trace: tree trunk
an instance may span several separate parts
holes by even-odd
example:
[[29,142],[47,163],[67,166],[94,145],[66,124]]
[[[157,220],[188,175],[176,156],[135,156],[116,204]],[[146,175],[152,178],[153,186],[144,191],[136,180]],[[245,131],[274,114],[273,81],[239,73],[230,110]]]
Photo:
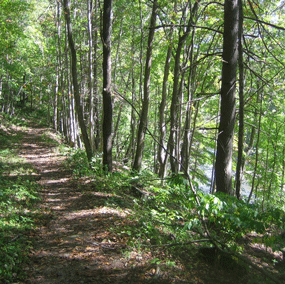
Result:
[[93,5],[93,0],[88,0],[87,3],[87,14],[88,36],[88,75],[89,97],[89,134],[91,147],[93,153],[95,150],[95,133],[94,112],[94,88],[93,90],[94,85],[93,74],[94,76],[93,69],[93,39],[92,35],[93,29],[92,23]]
[[107,171],[112,172],[112,116],[113,108],[112,110],[111,89],[111,43],[112,21],[112,0],[104,0],[103,17],[103,32],[102,36],[103,44],[103,165]]
[[217,151],[215,172],[216,178],[217,191],[231,195],[233,194],[232,187],[232,163],[233,143],[235,120],[235,97],[236,77],[237,69],[238,47],[238,14],[239,16],[238,0],[225,0],[224,11],[224,24],[223,47],[222,87],[221,88],[221,113],[219,131],[217,146]]
[[[279,202],[282,202],[283,196],[284,185],[285,171],[285,159],[282,159],[282,174],[281,178],[280,191],[280,195]],[[285,148],[283,145],[282,156],[283,158],[285,155]]]
[[[193,95],[195,89],[194,85],[196,73],[196,67],[192,65],[194,60],[193,56],[194,44],[195,34],[195,30],[193,27],[192,35],[189,58],[190,66],[190,67],[188,79],[187,102],[186,111],[186,115],[184,129],[184,134],[182,147],[181,152],[181,170],[185,173],[183,174],[188,175],[190,154],[195,130],[196,119],[198,114],[198,108],[196,109],[196,113],[193,127],[193,131],[190,131],[190,130],[192,111],[193,101],[192,103]],[[199,102],[197,102],[198,106]]]
[[[159,108],[159,126],[158,124],[159,132],[159,137],[158,154],[157,154],[159,166],[159,177],[163,179],[165,175],[165,169],[164,165],[166,158],[167,154],[165,150],[166,145],[165,144],[166,131],[165,110],[167,98],[167,90],[169,73],[170,69],[170,65],[172,52],[172,44],[169,44],[166,58],[164,70],[164,74],[162,90],[162,95],[161,102]],[[169,38],[172,39],[173,30],[172,26],[169,34]]]
[[132,169],[139,172],[141,168],[143,153],[145,133],[147,125],[148,112],[149,102],[149,94],[150,76],[152,56],[152,51],[155,28],[157,12],[157,0],[154,0],[153,5],[149,33],[147,50],[145,70],[144,81],[144,93],[142,110],[140,116],[140,121],[138,130],[137,141],[137,145],[134,163]]
[[[136,117],[134,107],[132,107],[131,110],[130,132],[130,136],[129,143],[125,156],[125,161],[128,161],[129,157],[133,160],[134,159],[135,145],[135,133]],[[131,91],[132,89],[132,106],[134,106],[136,97],[136,86],[135,69],[136,61],[134,57],[132,59],[131,82],[132,86]],[[135,27],[133,27],[133,39],[131,51],[133,55],[135,51],[135,41],[134,39],[136,31]]]
[[180,61],[181,55],[183,48],[185,42],[190,33],[192,27],[194,23],[194,16],[196,15],[200,1],[196,1],[191,11],[187,25],[187,26],[183,34],[179,38],[178,44],[175,56],[175,60],[173,89],[171,105],[170,112],[170,132],[168,144],[169,145],[170,159],[171,169],[172,173],[178,173],[179,169],[180,141],[180,134],[179,136],[180,128],[180,123],[181,115],[179,115],[180,111],[179,112],[181,101],[181,97],[182,93],[179,89],[179,80],[181,87],[182,79],[180,80],[180,74],[181,76],[180,67]]
[[98,150],[101,142],[101,133],[100,135],[101,130],[101,126],[100,122],[98,106],[99,106],[98,87],[98,80],[97,76],[98,76],[97,68],[98,62],[97,63],[98,37],[98,26],[97,28],[98,20],[97,12],[98,8],[98,0],[95,0],[94,3],[93,13],[94,17],[92,18],[93,26],[92,24],[93,29],[93,33],[94,57],[93,67],[94,77],[93,75],[94,81],[94,122],[95,130],[94,128],[95,134],[94,133],[95,139],[94,141],[95,145],[95,150]]
[[56,16],[55,25],[57,30],[56,39],[57,60],[56,73],[56,78],[54,100],[54,109],[53,122],[54,128],[55,130],[59,130],[60,123],[59,119],[62,114],[60,114],[59,107],[60,98],[59,97],[59,93],[62,93],[62,70],[61,41],[61,3],[57,1],[56,10]]
[[174,78],[172,97],[170,112],[170,134],[168,143],[169,143],[170,160],[171,168],[172,173],[178,173],[179,167],[178,159],[179,151],[179,146],[180,142],[179,135],[178,130],[179,132],[179,107],[181,103],[181,99],[179,96],[179,89],[180,67],[180,59],[183,45],[189,33],[189,32],[182,35],[179,39],[178,47],[177,48],[175,57]]
[[87,132],[86,126],[84,120],[83,114],[82,107],[80,100],[79,88],[77,76],[77,63],[75,46],[73,41],[71,24],[70,15],[69,4],[68,0],[64,0],[63,3],[64,3],[65,17],[66,22],[67,26],[67,31],[69,46],[71,52],[72,68],[72,77],[73,81],[74,93],[75,105],[78,118],[79,125],[82,135],[86,153],[88,161],[91,162],[92,156],[92,151],[90,143]]
[[68,104],[67,110],[68,114],[67,113],[68,118],[67,121],[68,129],[68,133],[67,140],[71,146],[76,147],[77,147],[77,136],[78,134],[75,127],[76,123],[74,107],[74,97],[71,90],[72,89],[70,77],[70,70],[69,66],[70,66],[69,60],[67,52],[68,48],[67,31],[67,26],[65,23],[65,49],[64,47],[65,53],[65,72],[64,72],[67,92],[66,96]]
[[240,198],[240,191],[243,173],[243,166],[242,168],[244,157],[243,151],[244,147],[244,80],[243,57],[243,47],[242,43],[243,31],[243,1],[239,0],[239,22],[238,41],[239,39],[238,49],[239,57],[238,55],[239,67],[239,123],[238,146],[238,156],[236,172],[236,196],[239,200]]

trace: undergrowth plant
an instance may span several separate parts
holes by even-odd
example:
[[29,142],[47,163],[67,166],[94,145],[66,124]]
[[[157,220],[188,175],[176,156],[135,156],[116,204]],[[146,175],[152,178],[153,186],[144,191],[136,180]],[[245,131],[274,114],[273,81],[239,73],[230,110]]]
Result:
[[12,182],[1,179],[0,184],[0,213],[1,217],[0,222],[0,282],[5,283],[10,283],[12,280],[25,278],[23,272],[21,269],[21,265],[26,259],[26,254],[29,248],[25,235],[26,230],[29,230],[33,228],[34,224],[35,215],[29,210],[33,208],[35,202],[38,198],[35,190],[37,185],[33,182],[23,180],[19,179]]
[[249,204],[243,201],[224,194],[217,194],[213,195],[198,191],[199,205],[196,202],[193,194],[184,180],[178,178],[169,180],[165,186],[151,186],[147,189],[153,193],[149,198],[135,201],[135,212],[140,230],[136,228],[129,228],[128,234],[135,236],[135,243],[139,242],[147,244],[150,239],[154,244],[177,243],[186,243],[192,240],[198,240],[205,237],[205,233],[203,225],[200,221],[203,219],[212,237],[218,240],[234,251],[238,251],[242,250],[242,245],[238,242],[246,235],[253,232],[263,236],[259,241],[270,247],[274,250],[280,250],[280,232],[285,231],[285,212],[277,208],[268,208],[262,211],[259,204]]
[[[263,210],[259,203],[249,204],[232,196],[221,194],[207,194],[200,190],[197,191],[199,204],[196,203],[195,197],[188,185],[188,181],[181,175],[175,175],[167,178],[165,184],[161,185],[159,178],[149,171],[143,171],[139,174],[128,171],[118,170],[112,173],[107,173],[102,169],[101,156],[95,156],[90,166],[83,151],[78,150],[70,157],[77,176],[91,175],[96,181],[96,189],[111,192],[115,195],[109,199],[107,206],[114,206],[122,209],[131,203],[132,213],[129,217],[137,225],[116,229],[118,234],[128,236],[130,244],[137,246],[146,245],[162,245],[174,243],[186,243],[192,240],[198,240],[205,237],[204,225],[206,225],[212,237],[218,240],[234,251],[242,251],[242,245],[238,241],[248,234],[254,232],[263,236],[261,242],[275,250],[280,249],[280,232],[285,230],[285,212],[278,208],[268,207]],[[132,193],[132,186],[146,193],[139,197]],[[204,219],[205,224],[200,221]]]
[[0,283],[14,283],[25,279],[25,274],[22,269],[22,265],[27,259],[27,255],[30,245],[26,237],[27,230],[33,229],[35,220],[38,216],[35,209],[35,203],[38,199],[37,190],[39,185],[29,178],[35,171],[23,158],[18,157],[18,146],[21,139],[27,123],[25,119],[21,119],[16,116],[8,116],[4,119],[2,114],[0,126],[0,143],[1,147],[0,152]]

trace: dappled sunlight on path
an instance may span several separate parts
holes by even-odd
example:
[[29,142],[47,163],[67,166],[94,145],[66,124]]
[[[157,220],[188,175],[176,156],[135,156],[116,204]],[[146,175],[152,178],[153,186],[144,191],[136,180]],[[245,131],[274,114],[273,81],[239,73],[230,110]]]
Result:
[[106,200],[114,195],[96,191],[78,180],[73,179],[71,170],[67,170],[63,165],[65,157],[56,151],[56,147],[51,141],[47,143],[41,137],[46,132],[43,128],[29,128],[24,136],[20,151],[20,156],[33,166],[37,171],[40,195],[42,199],[37,205],[43,212],[36,230],[31,233],[30,238],[33,244],[33,248],[30,253],[30,262],[26,269],[28,276],[27,283],[109,283],[140,283],[138,273],[143,277],[143,262],[140,269],[131,268],[127,258],[123,256],[123,250],[126,246],[125,241],[110,231],[110,227],[119,226],[127,222],[128,211],[120,210],[106,206]]

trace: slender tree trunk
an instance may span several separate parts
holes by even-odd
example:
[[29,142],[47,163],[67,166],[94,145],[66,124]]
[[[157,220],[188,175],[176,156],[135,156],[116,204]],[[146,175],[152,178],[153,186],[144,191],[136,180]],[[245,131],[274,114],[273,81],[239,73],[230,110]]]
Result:
[[149,94],[150,76],[152,56],[152,51],[156,20],[157,12],[157,0],[154,0],[153,5],[149,33],[146,60],[144,79],[144,93],[142,110],[140,116],[140,121],[138,130],[137,141],[137,147],[133,166],[133,170],[140,172],[141,167],[142,163],[144,143],[146,127],[147,127],[148,112],[149,102]]
[[[130,156],[133,162],[134,159],[135,137],[135,133],[136,117],[134,107],[133,108],[132,106],[131,111],[130,134],[129,145],[125,155],[125,159],[127,162]],[[136,93],[136,88],[135,69],[136,61],[133,55],[132,62],[131,78],[132,86],[132,104],[133,106],[135,105]],[[132,50],[132,54],[136,53],[135,52],[135,36],[136,30],[134,26],[133,29],[133,35]]]
[[112,145],[116,144],[115,143],[115,140],[118,135],[118,131],[120,123],[121,116],[123,104],[122,102],[119,107],[119,110],[118,111],[116,123],[113,124],[115,124],[113,134],[112,141]]
[[98,29],[97,25],[98,19],[97,12],[98,14],[98,0],[94,0],[94,4],[93,13],[94,16],[92,20],[93,24],[93,34],[94,38],[93,42],[94,46],[94,57],[93,55],[94,60],[93,64],[94,78],[94,124],[95,130],[94,128],[95,134],[95,139],[94,141],[95,145],[95,149],[98,150],[100,145],[101,140],[101,136],[100,133],[101,127],[99,115],[99,108],[98,85],[98,81],[97,77],[98,77],[97,67],[98,63],[97,59],[98,41]]
[[[280,188],[280,196],[279,201],[282,202],[283,195],[284,185],[285,169],[285,159],[283,158],[282,161],[282,174]],[[284,158],[285,154],[285,148],[283,145],[282,158],[283,156]]]
[[242,43],[243,35],[243,0],[239,0],[239,24],[238,39],[239,43],[238,48],[239,57],[238,55],[239,73],[239,123],[238,146],[238,157],[236,171],[236,197],[240,200],[240,192],[243,173],[243,166],[242,168],[244,157],[243,151],[244,147],[244,92],[244,79],[243,56],[243,47]]
[[139,89],[139,104],[140,106],[142,101],[143,95],[143,69],[144,65],[143,64],[143,59],[144,45],[145,37],[143,20],[142,9],[142,5],[141,0],[139,0],[140,14],[140,31],[141,35],[140,46],[140,53],[139,60],[140,72]]
[[[196,126],[198,115],[200,108],[200,103],[201,102],[197,101],[195,103],[194,101],[193,107],[195,111],[193,115],[194,116],[193,119],[191,133],[191,135],[188,148],[188,159],[190,159],[191,151],[192,153],[192,148],[194,141],[194,137],[196,129]],[[191,115],[190,113],[189,116]],[[189,164],[189,161],[188,162]]]
[[177,48],[175,58],[174,77],[172,97],[170,112],[170,134],[168,143],[169,143],[170,160],[171,168],[172,173],[178,173],[179,167],[178,158],[179,152],[178,147],[180,142],[179,139],[179,107],[181,102],[181,98],[179,96],[179,90],[180,68],[180,59],[183,45],[187,37],[189,32],[184,34],[179,39],[178,47]]
[[270,182],[269,180],[268,182],[269,169],[268,171],[269,165],[269,142],[267,139],[266,156],[265,165],[264,169],[264,173],[263,177],[264,181],[263,185],[262,200],[261,208],[262,212],[264,210],[265,196],[266,194],[265,187],[267,187]]
[[[215,172],[215,155],[213,158],[212,166],[213,164],[211,176],[211,180],[210,193],[212,194],[216,191]],[[220,99],[219,97],[218,104],[218,111],[217,115],[216,122],[215,138],[218,137],[218,127],[219,123],[220,109]],[[217,149],[217,138],[216,141],[214,150],[214,154],[216,153]]]
[[[262,111],[263,105],[262,107],[263,101],[263,95],[261,95],[260,98],[260,108],[258,124],[257,137],[256,145],[255,148],[256,152],[255,163],[253,175],[252,180],[252,185],[251,190],[248,197],[247,202],[249,203],[253,193],[255,183],[255,179],[257,174],[257,170],[259,159],[259,144],[261,128]],[[263,90],[262,91],[263,93]]]
[[276,170],[277,158],[277,151],[278,135],[279,137],[278,133],[279,133],[278,125],[276,125],[276,139],[275,141],[271,141],[273,145],[272,145],[274,150],[273,161],[273,165],[270,165],[271,176],[268,180],[267,193],[267,202],[269,202],[271,196],[272,190],[272,186],[274,183],[274,177],[276,173],[275,168]]
[[112,0],[104,0],[103,17],[103,33],[102,37],[103,43],[103,165],[107,171],[112,172],[112,116],[113,108],[112,110],[111,89],[111,43],[112,21]]
[[[189,59],[190,65],[190,69],[188,79],[187,101],[186,111],[186,115],[184,128],[184,132],[183,143],[181,151],[181,166],[182,170],[186,175],[188,174],[189,166],[190,153],[192,145],[191,141],[193,141],[193,135],[194,135],[196,119],[195,120],[193,131],[190,131],[191,120],[192,112],[192,102],[194,89],[195,73],[195,69],[196,69],[193,65],[193,53],[194,47],[195,29],[193,29],[191,43]],[[198,112],[198,107],[197,110]]]
[[94,85],[93,74],[94,76],[93,69],[93,38],[92,34],[93,30],[92,22],[93,4],[93,0],[88,0],[87,3],[87,14],[88,36],[88,75],[89,97],[89,134],[91,147],[93,153],[95,150],[95,133],[94,114]]
[[124,17],[123,19],[122,17],[120,25],[120,30],[117,41],[118,43],[117,45],[115,59],[114,64],[113,77],[113,81],[115,85],[116,83],[117,67],[119,58],[120,50],[121,39],[123,32],[123,21]]
[[236,76],[237,70],[238,48],[238,17],[239,13],[238,0],[225,0],[224,11],[224,24],[223,47],[222,87],[221,88],[221,113],[219,131],[217,146],[217,151],[215,172],[216,178],[217,191],[231,195],[233,194],[232,185],[232,163],[233,143],[235,120],[235,98]]
[[[258,125],[259,109],[256,107],[254,112],[255,125],[252,126],[251,126],[249,143],[248,144],[246,148],[244,148],[243,160],[242,158],[241,163],[242,161],[240,172],[241,170],[241,175],[243,175],[246,159],[248,156],[252,151],[254,144],[255,137],[256,133],[256,125]],[[256,104],[257,106],[260,102],[259,94],[258,93],[256,100]]]
[[86,127],[84,120],[82,106],[80,100],[79,88],[77,76],[77,68],[76,63],[77,65],[76,53],[75,46],[73,41],[71,24],[70,15],[69,3],[68,0],[64,0],[65,19],[67,24],[67,32],[69,45],[71,53],[72,69],[72,77],[73,81],[74,93],[75,105],[78,118],[79,125],[82,135],[86,153],[88,161],[91,162],[92,156],[92,151]]
[[55,87],[54,91],[53,108],[53,127],[57,132],[58,128],[58,86],[59,76],[58,71],[59,73],[58,66],[57,64],[56,69],[56,74]]
[[[184,32],[179,38],[178,44],[175,56],[174,78],[173,87],[172,98],[170,112],[170,132],[168,144],[169,148],[170,156],[170,161],[171,169],[172,173],[178,173],[179,169],[180,141],[180,134],[179,136],[180,128],[180,123],[181,115],[179,115],[180,111],[181,97],[182,92],[181,87],[183,79],[180,80],[180,74],[181,76],[180,67],[181,54],[186,40],[190,33],[192,27],[194,23],[194,16],[196,15],[200,1],[196,1],[191,11],[188,22],[187,26]],[[179,87],[179,80],[180,82],[180,90]]]
[[[165,110],[167,98],[167,90],[169,73],[170,69],[170,65],[172,53],[172,44],[169,44],[165,63],[164,72],[162,91],[162,95],[161,102],[159,108],[159,126],[158,124],[159,132],[159,139],[158,154],[157,154],[159,166],[159,176],[163,179],[165,175],[165,171],[164,162],[166,162],[166,158],[167,154],[164,149],[165,149],[166,145],[165,146],[166,131]],[[172,39],[173,29],[173,27],[172,27],[169,34],[169,39]]]
[[68,123],[67,121],[68,129],[68,135],[67,140],[71,146],[76,147],[77,147],[77,135],[75,126],[74,103],[74,97],[73,97],[71,89],[72,89],[71,85],[70,74],[70,69],[69,67],[70,65],[67,51],[68,49],[67,30],[67,26],[65,23],[65,73],[64,71],[66,86],[67,92],[66,97],[67,95],[68,109],[68,115],[67,113],[68,119]]

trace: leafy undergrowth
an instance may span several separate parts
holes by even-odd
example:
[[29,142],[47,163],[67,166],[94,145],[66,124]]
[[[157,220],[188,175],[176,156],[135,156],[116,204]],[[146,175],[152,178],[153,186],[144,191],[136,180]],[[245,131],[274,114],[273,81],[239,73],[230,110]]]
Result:
[[[44,115],[40,112],[29,112],[29,117],[24,118],[20,115],[10,116],[4,114],[0,115],[0,143],[1,147],[0,152],[0,283],[8,283],[20,280],[25,279],[26,275],[22,268],[27,259],[28,253],[31,247],[28,237],[29,232],[35,227],[35,223],[41,218],[41,212],[36,207],[36,203],[39,198],[38,194],[39,186],[36,182],[37,178],[37,173],[32,165],[26,162],[19,154],[19,148],[21,144],[27,128],[30,123],[28,119],[31,118],[40,122],[38,119]],[[50,142],[47,138],[43,137],[43,142]]]
[[112,227],[112,231],[127,244],[124,252],[130,257],[135,251],[137,257],[148,256],[147,261],[151,268],[153,275],[163,283],[175,283],[174,279],[188,283],[285,283],[285,264],[283,260],[282,250],[285,245],[285,214],[282,209],[269,207],[262,210],[258,203],[251,204],[223,194],[209,195],[202,192],[197,193],[200,204],[196,203],[194,193],[188,188],[188,181],[181,175],[168,178],[163,186],[158,178],[148,171],[137,174],[131,173],[128,168],[116,162],[114,173],[106,174],[102,169],[100,156],[94,158],[90,170],[83,151],[75,151],[68,161],[75,169],[75,176],[80,180],[89,183],[91,192],[96,185],[96,191],[111,193],[111,197],[106,202],[106,206],[111,207],[128,212],[129,222]]
[[29,244],[25,236],[26,231],[33,227],[34,217],[30,212],[37,197],[35,181],[29,180],[26,178],[32,174],[33,170],[30,165],[26,164],[24,160],[17,156],[17,152],[14,147],[22,137],[22,133],[19,126],[24,121],[19,121],[18,125],[19,129],[15,129],[15,123],[11,122],[8,124],[6,119],[5,121],[1,115],[0,120],[0,143],[1,147],[0,152],[0,282],[8,282],[12,279],[20,279],[24,277],[21,270],[21,265],[26,259],[26,254],[29,248]]
[[19,179],[12,182],[0,180],[0,214],[1,218],[0,223],[0,280],[7,281],[7,282],[12,279],[20,279],[24,277],[22,274],[21,267],[22,263],[26,260],[26,254],[29,248],[29,244],[25,236],[26,232],[32,228],[35,218],[35,213],[30,213],[30,210],[33,206],[34,201],[38,198],[35,189],[34,191],[35,183]]

